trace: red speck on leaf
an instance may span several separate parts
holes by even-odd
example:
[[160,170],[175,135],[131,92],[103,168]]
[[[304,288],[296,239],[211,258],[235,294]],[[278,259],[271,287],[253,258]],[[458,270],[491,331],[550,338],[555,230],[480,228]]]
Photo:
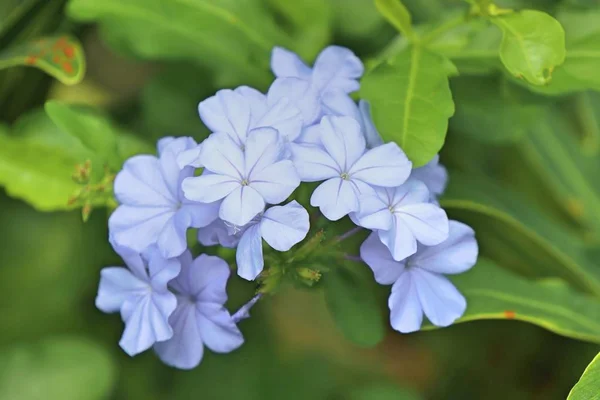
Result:
[[64,37],[62,37],[58,39],[54,45],[53,48],[55,50],[61,49],[68,46],[67,39]]
[[63,49],[63,51],[64,53],[67,58],[71,59],[74,57],[75,53],[75,49],[71,46],[68,46]]
[[32,65],[36,62],[37,58],[33,56],[28,56],[25,60],[25,64],[28,65]]
[[515,311],[510,310],[506,310],[505,312],[504,310],[504,315],[506,319],[514,319],[516,315]]
[[67,73],[69,74],[73,73],[73,66],[68,62],[64,62],[62,65],[62,69]]
[[58,64],[60,61],[60,57],[57,55],[56,54],[53,58],[53,62],[56,64]]

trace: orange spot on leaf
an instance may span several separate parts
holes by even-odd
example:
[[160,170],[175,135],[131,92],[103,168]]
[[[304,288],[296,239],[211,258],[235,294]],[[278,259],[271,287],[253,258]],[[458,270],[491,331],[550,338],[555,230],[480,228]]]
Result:
[[68,46],[67,39],[64,37],[62,37],[58,39],[53,46],[53,50],[58,50]]
[[504,310],[504,315],[506,319],[514,319],[516,315],[515,311],[510,310],[506,310],[505,312]]
[[74,73],[73,72],[73,66],[68,62],[64,62],[62,65],[62,69],[68,74]]
[[25,60],[25,64],[28,65],[34,65],[37,60],[37,58],[33,56],[28,56]]
[[58,64],[60,61],[60,57],[57,55],[56,54],[53,58],[53,62],[56,64]]
[[67,58],[71,59],[74,57],[75,53],[75,49],[71,46],[66,46],[63,50],[64,53]]

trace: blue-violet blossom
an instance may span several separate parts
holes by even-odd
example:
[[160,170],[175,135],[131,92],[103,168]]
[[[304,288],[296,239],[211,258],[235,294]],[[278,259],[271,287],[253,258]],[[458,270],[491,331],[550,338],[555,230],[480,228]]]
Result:
[[444,327],[451,324],[465,312],[466,300],[451,282],[442,274],[459,274],[473,267],[477,260],[478,248],[473,230],[465,224],[455,221],[450,221],[449,236],[447,240],[436,246],[431,247],[419,246],[417,253],[401,262],[394,260],[386,247],[381,243],[376,233],[372,233],[362,245],[360,251],[361,257],[373,271],[377,282],[384,285],[393,285],[388,303],[391,312],[390,319],[393,328],[403,333],[413,332],[420,329],[424,313],[434,325]]

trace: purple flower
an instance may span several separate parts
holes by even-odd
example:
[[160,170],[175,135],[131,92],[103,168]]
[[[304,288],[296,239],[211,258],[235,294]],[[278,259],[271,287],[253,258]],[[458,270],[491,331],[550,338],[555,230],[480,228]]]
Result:
[[305,64],[296,54],[279,47],[275,47],[272,52],[271,65],[273,71],[277,78],[271,87],[270,91],[276,97],[287,96],[302,112],[305,128],[319,121],[321,117],[325,115],[321,99],[324,95],[330,92],[337,92],[344,94],[358,90],[359,86],[358,80],[364,72],[363,64],[349,49],[337,46],[329,46],[319,54],[312,69]]
[[270,90],[267,95],[247,86],[242,86],[234,90],[224,89],[219,91],[213,96],[199,103],[199,113],[202,120],[212,132],[226,133],[240,147],[244,146],[248,135],[253,129],[267,127],[275,129],[288,141],[293,141],[300,133],[303,123],[301,111],[288,99],[288,94],[284,92]]
[[444,166],[439,163],[439,155],[436,155],[430,162],[423,166],[413,170],[410,177],[422,181],[428,188],[430,192],[432,201],[437,202],[437,197],[444,193],[448,179],[448,174]]
[[203,356],[205,346],[217,353],[227,353],[233,351],[243,344],[244,338],[224,305],[227,300],[226,284],[230,274],[229,268],[226,262],[216,256],[201,255],[192,261],[191,252],[187,251],[180,256],[181,272],[169,285],[177,294],[177,305],[175,310],[168,319],[173,329],[173,335],[169,340],[156,343],[154,348],[158,355],[166,364],[183,369],[190,369],[196,367],[200,362]]
[[206,167],[202,176],[186,178],[182,183],[183,191],[188,199],[205,203],[210,203],[223,199],[219,209],[219,217],[225,221],[238,226],[243,226],[264,209],[266,204],[277,204],[285,200],[301,183],[293,163],[285,158],[285,145],[277,131],[271,128],[257,128],[248,134],[243,151],[227,134],[219,133],[213,134],[203,142],[199,162]]
[[277,78],[286,78],[291,77],[300,79],[309,82],[312,87],[316,89],[321,93],[332,90],[337,90],[345,93],[349,93],[359,89],[359,84],[358,80],[362,75],[364,71],[364,67],[361,61],[356,57],[352,51],[346,48],[338,46],[329,46],[322,51],[318,56],[312,69],[305,64],[296,54],[280,47],[275,47],[272,52],[271,63],[271,69]]
[[165,259],[154,247],[149,249],[143,254],[138,254],[127,248],[114,247],[125,261],[127,268],[119,267],[107,267],[102,269],[98,292],[95,303],[100,310],[107,313],[120,312],[126,326],[119,344],[128,355],[132,356],[148,349],[155,343],[170,339],[173,334],[168,319],[175,309],[177,304],[177,298],[167,289],[167,283],[178,275],[180,271],[180,262],[176,259]]
[[185,199],[181,190],[181,180],[194,175],[194,167],[179,168],[176,160],[180,153],[196,147],[194,140],[186,137],[180,138],[164,138],[159,143],[159,157],[148,155],[135,156],[126,161],[122,170],[117,174],[114,185],[115,195],[120,205],[109,218],[110,235],[118,246],[124,246],[140,253],[150,246],[156,245],[164,258],[169,258],[179,256],[187,247],[186,232],[189,227],[199,228],[208,225],[217,218],[219,204],[202,204]]
[[309,230],[309,214],[296,200],[285,205],[270,207],[264,213],[242,229],[239,233],[240,240],[237,246],[236,259],[238,270],[238,275],[247,280],[254,280],[263,269],[264,265],[262,246],[263,239],[274,249],[281,252],[287,251],[305,238]]
[[373,192],[371,185],[387,187],[393,187],[402,184],[410,174],[411,163],[399,147],[394,143],[389,143],[367,151],[364,137],[358,122],[349,117],[341,117],[325,116],[319,125],[322,147],[318,146],[292,145],[292,152],[294,163],[302,180],[312,182],[325,180],[311,195],[311,205],[319,207],[324,216],[335,221],[348,214],[359,210],[359,195]]
[[437,246],[430,247],[420,246],[418,252],[405,260],[400,262],[394,260],[386,247],[381,243],[376,233],[372,233],[361,246],[361,257],[373,271],[377,282],[386,285],[393,285],[388,304],[391,312],[390,319],[393,328],[403,333],[413,332],[420,329],[424,313],[434,325],[444,327],[450,325],[463,314],[466,308],[466,300],[451,282],[442,274],[457,274],[467,271],[477,262],[478,246],[472,229],[466,225],[456,221],[449,221],[449,238]]
[[400,261],[413,254],[417,251],[417,242],[430,246],[437,245],[448,238],[448,221],[445,211],[438,206],[429,202],[430,194],[425,184],[419,181],[411,179],[404,184],[394,188],[378,188],[372,193],[360,197],[360,211],[356,216],[358,224],[366,228],[376,230],[380,239],[389,249],[394,259]]

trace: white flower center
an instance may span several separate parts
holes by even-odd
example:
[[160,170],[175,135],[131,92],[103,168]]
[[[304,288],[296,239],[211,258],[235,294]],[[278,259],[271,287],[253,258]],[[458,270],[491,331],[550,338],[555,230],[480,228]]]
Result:
[[340,177],[344,180],[348,180],[350,179],[350,175],[346,172],[344,172],[340,174]]

